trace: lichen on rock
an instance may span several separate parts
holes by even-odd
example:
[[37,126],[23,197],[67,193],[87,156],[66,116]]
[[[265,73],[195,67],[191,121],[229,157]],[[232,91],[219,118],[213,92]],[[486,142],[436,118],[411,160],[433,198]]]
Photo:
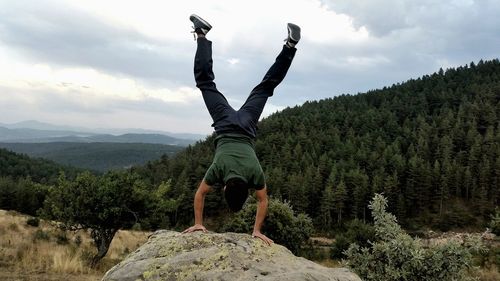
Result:
[[344,268],[328,268],[303,258],[295,256],[285,247],[275,244],[268,246],[258,239],[254,238],[247,234],[235,233],[208,233],[198,232],[187,234],[183,234],[174,231],[160,230],[151,235],[148,241],[124,260],[108,271],[101,280],[105,281],[185,281],[196,280],[200,281],[225,280],[264,280],[268,281],[285,280],[304,281],[308,280],[323,281],[355,281],[362,280],[353,273]]

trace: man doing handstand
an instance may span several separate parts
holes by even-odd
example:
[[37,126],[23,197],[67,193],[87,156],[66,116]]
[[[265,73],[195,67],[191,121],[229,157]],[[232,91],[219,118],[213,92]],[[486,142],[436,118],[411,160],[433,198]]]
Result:
[[194,73],[196,85],[201,91],[206,106],[213,120],[213,126],[216,132],[215,145],[216,149],[212,164],[208,169],[194,197],[194,204],[195,224],[183,232],[187,233],[197,231],[207,231],[203,224],[203,212],[205,195],[211,190],[213,185],[217,184],[224,185],[224,195],[229,208],[235,212],[241,210],[248,196],[248,189],[254,189],[258,204],[253,233],[253,237],[259,238],[270,245],[273,241],[261,233],[261,227],[266,216],[268,201],[264,174],[255,152],[256,126],[268,98],[272,96],[274,90],[284,78],[290,66],[296,51],[295,46],[300,39],[300,29],[296,24],[288,23],[288,37],[280,53],[260,83],[251,92],[246,101],[239,110],[234,110],[229,104],[224,95],[217,90],[214,80],[212,53],[212,42],[207,39],[206,35],[212,27],[209,23],[198,16],[194,14],[190,16],[197,39],[197,49],[194,62]]

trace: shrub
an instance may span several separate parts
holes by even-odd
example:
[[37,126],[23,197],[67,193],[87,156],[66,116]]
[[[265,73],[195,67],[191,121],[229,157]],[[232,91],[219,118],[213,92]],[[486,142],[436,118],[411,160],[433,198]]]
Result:
[[310,240],[308,242],[303,244],[297,255],[305,258],[309,260],[318,261],[323,261],[328,258],[329,254],[329,252],[326,248],[316,246],[315,243]]
[[498,208],[495,208],[495,213],[491,215],[491,220],[489,224],[489,226],[492,232],[493,233],[498,236],[500,235],[500,208],[496,207]]
[[330,257],[333,259],[341,259],[346,257],[344,253],[349,247],[353,242],[348,240],[347,236],[343,235],[340,235],[335,238],[335,242],[332,246],[330,253]]
[[44,231],[40,229],[39,229],[34,233],[33,238],[35,241],[38,240],[44,240],[46,241],[50,240],[50,236],[49,233]]
[[14,232],[20,231],[19,230],[19,228],[17,224],[13,222],[9,224],[8,229]]
[[82,242],[82,237],[80,235],[76,235],[74,239],[74,243],[78,246],[80,246]]
[[130,249],[127,247],[125,247],[122,252],[122,255],[125,256],[129,254],[130,253]]
[[353,243],[346,252],[348,266],[364,280],[406,280],[410,281],[415,280],[437,281],[448,280],[471,280],[470,273],[472,266],[472,254],[482,248],[480,241],[467,241],[462,245],[458,242],[453,240],[436,246],[425,248],[419,239],[414,239],[402,230],[398,224],[394,215],[386,212],[387,200],[381,194],[376,194],[369,206],[372,211],[376,235],[379,241],[372,243],[370,247],[362,247]]
[[373,226],[365,223],[358,219],[356,219],[351,221],[346,224],[346,231],[340,234],[335,237],[335,242],[332,246],[331,250],[330,255],[332,259],[342,259],[346,257],[344,253],[348,248],[351,244],[355,243],[361,247],[368,247],[370,241],[374,242],[376,238],[375,235],[375,230]]
[[30,226],[37,227],[39,226],[40,220],[39,218],[35,217],[29,217],[31,218],[27,219],[26,224]]
[[66,232],[60,231],[62,232],[57,232],[55,236],[56,240],[56,243],[61,245],[65,245],[69,243],[69,240],[66,234]]
[[[311,218],[302,213],[296,215],[288,202],[284,202],[274,199],[270,199],[268,204],[267,217],[263,226],[262,232],[277,243],[283,245],[297,255],[304,242],[307,242],[313,230],[313,226]],[[228,232],[226,231],[248,233],[252,231],[255,220],[256,208],[255,200],[250,200],[241,211],[237,213],[227,222],[222,227],[221,231]]]
[[447,207],[447,211],[443,212],[441,215],[437,214],[433,215],[430,223],[433,229],[436,229],[445,232],[458,228],[458,229],[465,228],[469,226],[473,226],[479,224],[478,218],[473,215],[473,210],[470,210],[470,206],[462,202],[456,201],[452,201]]
[[86,264],[90,266],[91,266],[95,255],[94,251],[91,250],[87,248],[84,248],[80,253],[80,259]]

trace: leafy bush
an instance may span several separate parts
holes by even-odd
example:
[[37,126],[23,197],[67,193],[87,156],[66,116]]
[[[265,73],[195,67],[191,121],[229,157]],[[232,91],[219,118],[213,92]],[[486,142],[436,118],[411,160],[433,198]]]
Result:
[[335,238],[335,242],[332,246],[330,253],[330,257],[333,259],[341,259],[346,257],[345,252],[353,242],[348,239],[346,235],[340,235]]
[[458,228],[459,229],[474,225],[478,225],[480,221],[478,218],[473,215],[474,211],[468,206],[464,203],[459,201],[453,201],[447,206],[447,210],[441,214],[437,214],[431,215],[431,220],[430,224],[432,228],[445,232]]
[[489,224],[489,226],[492,232],[493,233],[498,236],[500,235],[500,208],[497,207],[495,210],[495,213],[491,215],[491,220]]
[[50,236],[49,233],[44,231],[40,229],[39,229],[34,233],[33,238],[33,240],[43,240],[48,241],[50,240]]
[[8,227],[8,229],[14,232],[20,231],[19,230],[19,228],[17,224],[13,222],[14,223],[10,223]]
[[[284,202],[274,199],[270,199],[268,206],[268,214],[262,229],[263,233],[273,240],[276,243],[283,245],[297,255],[301,247],[309,238],[313,229],[312,219],[303,213],[296,215],[288,202]],[[239,232],[248,233],[252,231],[255,220],[256,208],[255,200],[250,200],[241,211],[237,213],[227,222],[223,225],[221,231],[228,232]]]
[[86,247],[82,249],[80,253],[80,259],[86,264],[90,266],[92,266],[93,260],[94,260],[95,252],[90,249]]
[[136,231],[141,231],[142,229],[142,227],[140,223],[136,223],[132,226],[131,230]]
[[56,243],[61,245],[65,245],[69,243],[69,239],[66,234],[66,232],[60,231],[61,232],[57,232],[55,236],[56,240]]
[[428,281],[457,280],[471,280],[470,273],[472,266],[472,254],[482,248],[480,241],[466,241],[462,246],[459,242],[452,240],[442,244],[425,248],[419,239],[414,239],[403,231],[397,223],[396,217],[386,211],[387,201],[382,195],[376,194],[369,206],[372,211],[376,235],[379,241],[372,243],[370,247],[362,247],[353,243],[346,252],[348,266],[364,280],[384,280],[388,281],[397,280],[424,280]]
[[79,247],[82,243],[82,237],[80,235],[76,235],[74,239],[74,241],[75,245]]
[[322,247],[318,247],[314,242],[309,240],[307,243],[304,243],[299,251],[296,255],[303,257],[309,260],[316,261],[323,261],[327,259],[330,254],[329,250]]
[[39,218],[35,217],[29,217],[31,218],[27,219],[26,224],[30,226],[37,227],[38,227],[40,222]]
[[332,259],[341,259],[346,257],[344,253],[348,248],[351,244],[355,243],[361,247],[368,247],[370,241],[374,242],[376,238],[375,235],[375,231],[374,227],[368,224],[362,222],[361,220],[356,219],[351,221],[346,224],[346,231],[340,234],[335,237],[335,242],[332,247],[330,254]]

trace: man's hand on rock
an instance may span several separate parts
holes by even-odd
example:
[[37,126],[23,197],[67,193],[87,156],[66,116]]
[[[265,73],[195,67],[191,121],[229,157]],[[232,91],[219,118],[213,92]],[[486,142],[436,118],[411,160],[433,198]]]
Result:
[[274,241],[269,238],[263,234],[259,231],[254,231],[252,235],[252,237],[262,239],[260,240],[264,241],[269,247]]
[[207,230],[203,225],[199,224],[195,224],[194,226],[190,227],[182,232],[183,234],[185,233],[189,233],[199,231],[207,232]]

